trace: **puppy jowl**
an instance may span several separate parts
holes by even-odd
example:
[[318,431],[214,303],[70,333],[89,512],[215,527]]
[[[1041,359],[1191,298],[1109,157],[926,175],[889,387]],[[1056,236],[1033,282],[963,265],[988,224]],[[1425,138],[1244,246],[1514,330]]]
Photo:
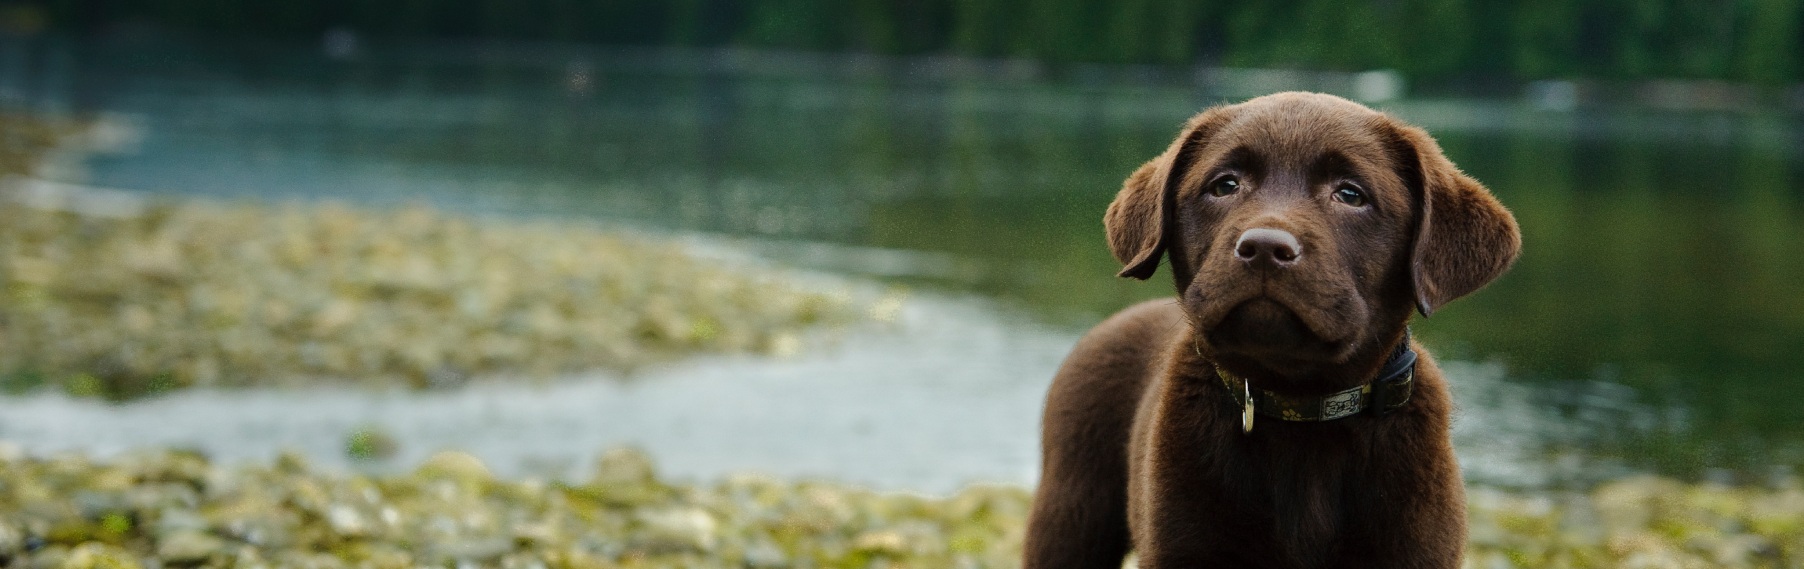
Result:
[[1282,93],[1206,110],[1189,120],[1172,144],[1129,176],[1103,218],[1109,246],[1128,278],[1151,279],[1162,260],[1169,262],[1175,297],[1131,306],[1095,327],[1075,347],[1053,380],[1043,417],[1042,472],[1026,543],[1026,567],[1117,567],[1130,550],[1144,567],[1457,567],[1465,540],[1463,488],[1449,437],[1450,398],[1435,360],[1408,335],[1408,323],[1484,286],[1510,268],[1521,246],[1514,217],[1479,183],[1458,170],[1425,131],[1350,101],[1321,94]]

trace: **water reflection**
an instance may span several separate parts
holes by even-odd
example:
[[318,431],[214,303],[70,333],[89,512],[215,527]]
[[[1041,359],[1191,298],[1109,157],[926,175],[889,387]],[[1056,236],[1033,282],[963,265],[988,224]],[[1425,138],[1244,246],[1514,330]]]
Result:
[[1515,211],[1525,230],[1525,254],[1519,267],[1452,318],[1428,323],[1425,336],[1452,340],[1501,357],[1526,380],[1555,385],[1579,378],[1631,386],[1645,402],[1669,411],[1613,450],[1662,470],[1695,473],[1711,467],[1749,467],[1771,463],[1799,464],[1804,428],[1787,402],[1804,397],[1804,356],[1796,348],[1804,338],[1804,267],[1804,217],[1792,182],[1798,159],[1795,150],[1734,141],[1727,145],[1626,139],[1600,140],[1514,136],[1455,138],[1469,170],[1489,182]]
[[[356,60],[340,61],[280,47],[231,49],[112,41],[78,44],[6,60],[46,62],[48,72],[6,71],[9,92],[48,92],[45,98],[131,116],[146,137],[134,152],[93,158],[86,181],[105,186],[264,198],[326,197],[387,204],[424,197],[444,207],[503,214],[592,216],[658,230],[755,236],[771,255],[793,262],[998,299],[1059,330],[1075,330],[1134,300],[1169,294],[1169,284],[1119,281],[1101,239],[1100,213],[1126,173],[1161,149],[1186,116],[1218,100],[1187,85],[1074,78],[1036,81],[942,72],[894,62],[796,65],[748,56],[644,52],[453,50],[370,45]],[[1804,400],[1804,212],[1794,185],[1800,158],[1794,117],[1598,109],[1553,114],[1508,101],[1404,101],[1387,108],[1438,133],[1449,155],[1515,209],[1524,230],[1525,254],[1511,275],[1419,325],[1420,335],[1447,359],[1501,363],[1522,404],[1572,424],[1545,443],[1549,453],[1572,453],[1683,476],[1804,464],[1804,431],[1789,402]]]

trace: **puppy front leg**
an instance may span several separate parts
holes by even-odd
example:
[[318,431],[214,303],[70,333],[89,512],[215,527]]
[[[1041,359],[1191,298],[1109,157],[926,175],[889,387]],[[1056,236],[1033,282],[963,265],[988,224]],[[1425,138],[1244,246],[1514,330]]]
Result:
[[1120,569],[1128,548],[1128,532],[1125,510],[1125,485],[1049,477],[1042,481],[1036,493],[1025,540],[1024,569]]

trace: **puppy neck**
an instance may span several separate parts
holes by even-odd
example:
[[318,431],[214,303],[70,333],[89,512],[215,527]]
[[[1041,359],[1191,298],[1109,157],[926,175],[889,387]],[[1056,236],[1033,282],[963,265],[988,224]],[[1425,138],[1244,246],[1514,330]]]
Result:
[[1201,348],[1194,330],[1189,333],[1190,344],[1179,351],[1177,362],[1183,362],[1178,368],[1184,375],[1202,379],[1213,379],[1216,367],[1243,379],[1253,388],[1291,396],[1318,396],[1359,386],[1377,380],[1388,365],[1398,361],[1405,351],[1410,349],[1410,331],[1404,326],[1398,326],[1396,331],[1375,337],[1378,341],[1369,342],[1357,349],[1344,362],[1307,365],[1277,365],[1254,358],[1233,354],[1212,354]]

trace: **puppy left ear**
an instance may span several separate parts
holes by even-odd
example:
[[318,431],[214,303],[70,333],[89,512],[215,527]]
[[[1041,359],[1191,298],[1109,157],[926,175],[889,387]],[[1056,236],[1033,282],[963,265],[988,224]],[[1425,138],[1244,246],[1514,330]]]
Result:
[[1521,246],[1520,232],[1514,217],[1484,186],[1459,170],[1444,154],[1433,138],[1419,128],[1393,123],[1401,149],[1405,177],[1418,192],[1420,206],[1411,261],[1411,272],[1417,309],[1426,317],[1445,304],[1480,289],[1506,272],[1518,257]]
[[1165,249],[1164,239],[1168,222],[1169,198],[1164,190],[1171,160],[1168,153],[1148,161],[1131,174],[1105,213],[1104,224],[1111,252],[1124,266],[1117,276],[1146,280],[1154,274]]

